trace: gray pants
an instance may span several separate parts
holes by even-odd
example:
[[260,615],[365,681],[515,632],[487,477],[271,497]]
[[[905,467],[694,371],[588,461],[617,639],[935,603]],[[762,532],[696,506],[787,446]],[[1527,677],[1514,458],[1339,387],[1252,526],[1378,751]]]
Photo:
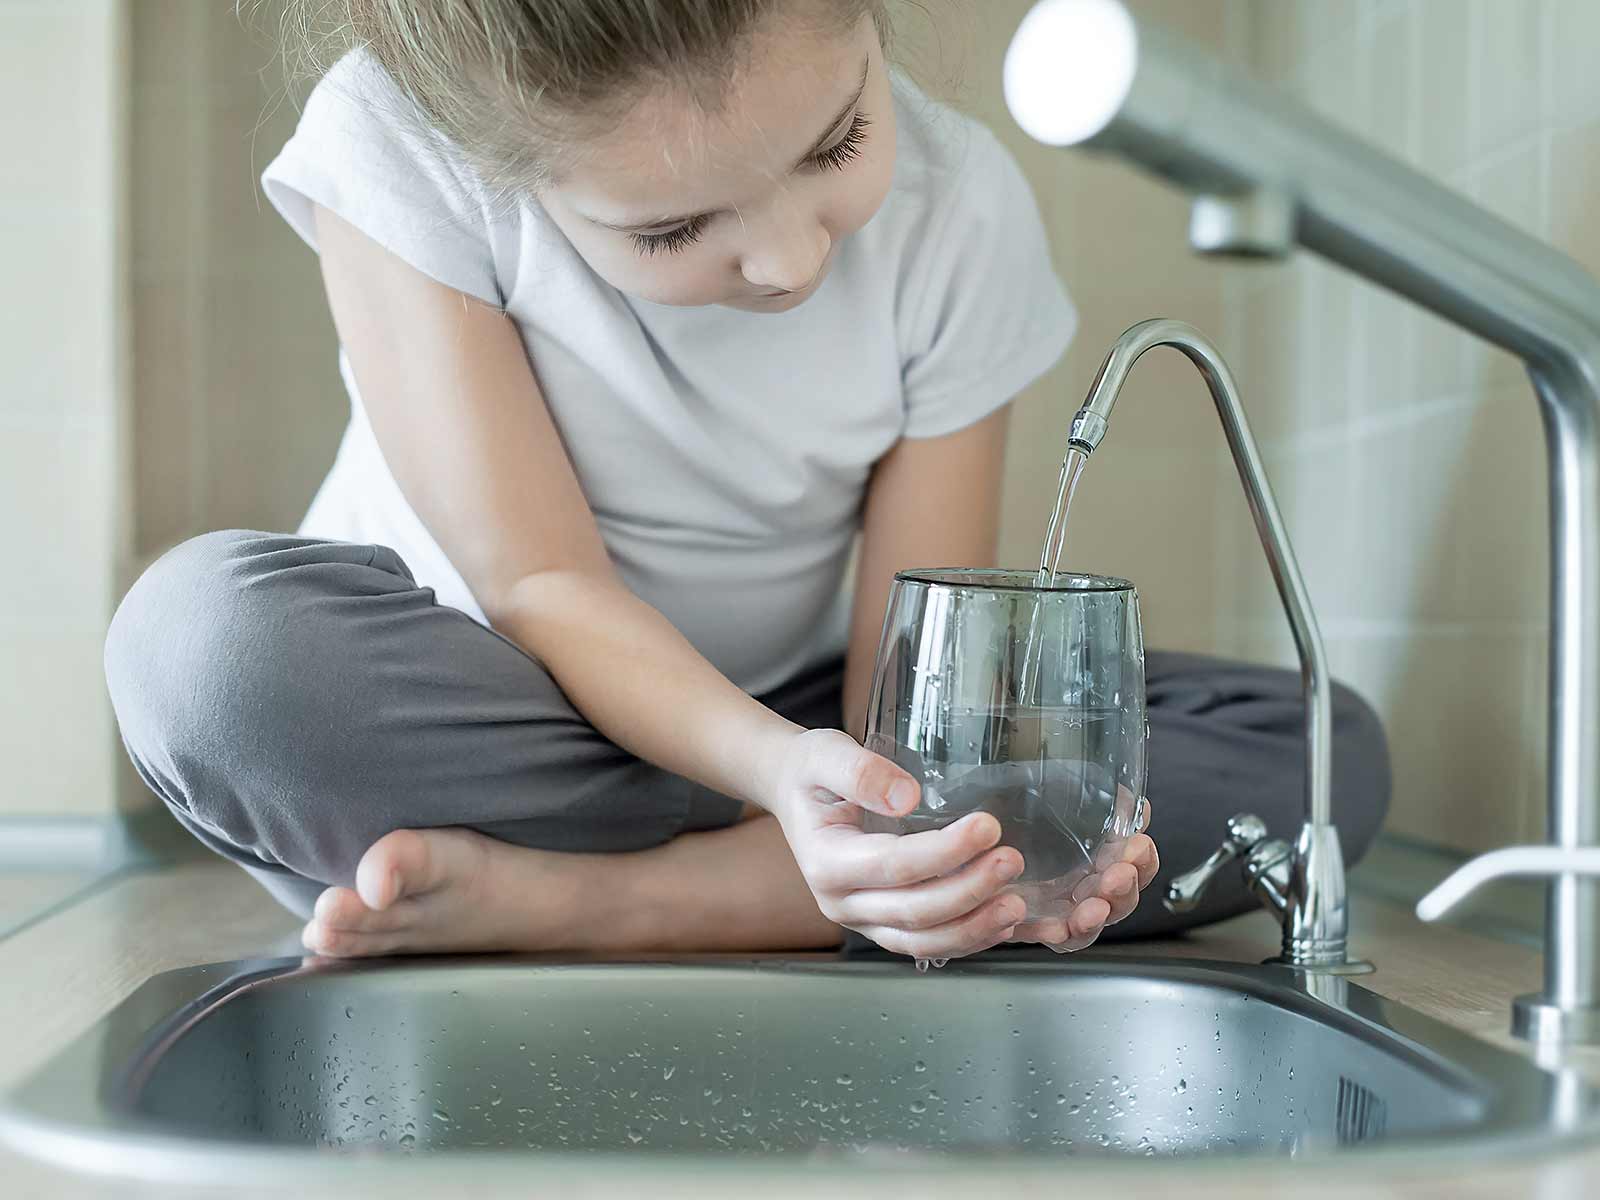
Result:
[[[397,828],[465,826],[514,844],[559,851],[618,852],[657,846],[684,832],[724,827],[737,819],[740,803],[634,757],[590,726],[540,664],[509,640],[436,600],[389,548],[247,531],[224,531],[193,538],[153,563],[124,598],[108,631],[105,661],[109,690],[126,747],[143,779],[202,844],[242,866],[290,910],[305,917],[324,886],[352,883],[359,858],[376,839]],[[1195,912],[1174,918],[1156,901],[1166,875],[1190,868],[1217,847],[1232,812],[1255,811],[1276,835],[1293,837],[1302,819],[1303,722],[1298,675],[1193,655],[1150,652],[1146,662],[1150,728],[1148,793],[1154,807],[1163,875],[1134,915],[1111,931],[1117,936],[1163,933],[1229,916],[1254,904],[1230,871]],[[1349,862],[1369,845],[1386,811],[1389,781],[1385,742],[1376,716],[1347,688],[1334,695],[1334,811]],[[758,699],[802,726],[841,728],[842,663],[826,663]]]

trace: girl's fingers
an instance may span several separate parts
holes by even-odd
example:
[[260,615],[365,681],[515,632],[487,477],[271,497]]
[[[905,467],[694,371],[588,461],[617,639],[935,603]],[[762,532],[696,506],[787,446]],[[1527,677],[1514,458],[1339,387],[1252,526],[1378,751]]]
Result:
[[888,816],[902,816],[914,809],[920,798],[920,787],[910,774],[891,760],[866,749],[843,732],[817,730],[800,736],[809,738],[805,763],[806,776],[813,785],[863,808]]
[[1159,870],[1159,855],[1153,839],[1141,833],[1130,840],[1124,854],[1124,861],[1130,864],[1136,869],[1138,876],[1138,887],[1141,891],[1148,887]]
[[865,834],[850,826],[837,826],[821,831],[828,846],[823,860],[806,873],[813,886],[839,893],[866,888],[899,888],[953,872],[998,842],[1001,832],[998,821],[990,814],[980,812],[968,815],[941,829],[907,834]]
[[838,901],[840,922],[855,928],[861,923],[911,930],[929,929],[964,916],[988,900],[1023,872],[1022,855],[1012,848],[1000,848],[974,859],[948,875],[905,887],[856,890]]
[[1010,895],[1001,897],[954,921],[924,930],[907,930],[892,926],[857,926],[857,930],[887,950],[917,958],[955,958],[975,953],[1006,940],[1013,934],[1015,923],[1021,920],[1025,907],[1020,898]]
[[1105,924],[1114,924],[1128,916],[1137,906],[1139,895],[1137,870],[1128,862],[1121,862],[1113,865],[1101,875],[1098,896],[1108,904],[1109,911]]
[[1042,943],[1059,952],[1081,949],[1095,941],[1104,927],[1110,914],[1110,907],[1102,897],[1094,896],[1076,905],[1065,917],[1042,920],[1030,925],[1026,935],[1018,940]]

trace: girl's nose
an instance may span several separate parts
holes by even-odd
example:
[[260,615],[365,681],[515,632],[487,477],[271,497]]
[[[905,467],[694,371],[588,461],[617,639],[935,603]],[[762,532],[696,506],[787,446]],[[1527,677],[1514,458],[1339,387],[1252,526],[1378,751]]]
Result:
[[785,222],[762,230],[742,258],[741,269],[744,278],[754,287],[765,290],[800,291],[814,281],[824,263],[831,248],[831,238],[821,222],[812,219],[805,222]]

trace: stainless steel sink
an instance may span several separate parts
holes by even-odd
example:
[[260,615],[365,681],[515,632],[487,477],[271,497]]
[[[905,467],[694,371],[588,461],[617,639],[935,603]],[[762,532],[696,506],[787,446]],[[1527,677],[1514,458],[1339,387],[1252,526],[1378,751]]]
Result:
[[1073,1156],[1302,1156],[1433,1143],[1452,1152],[1589,1133],[1599,1111],[1595,1091],[1338,979],[1283,968],[1181,960],[1127,959],[971,962],[921,976],[905,963],[773,959],[604,964],[521,958],[402,959],[363,965],[257,959],[158,975],[11,1094],[0,1114],[0,1136],[33,1155],[108,1170],[193,1177],[237,1168],[243,1154],[258,1170],[322,1170],[341,1154],[406,1166],[499,1149],[523,1165],[589,1151],[659,1164],[803,1156],[852,1166],[948,1167],[1005,1153],[1008,1169]]

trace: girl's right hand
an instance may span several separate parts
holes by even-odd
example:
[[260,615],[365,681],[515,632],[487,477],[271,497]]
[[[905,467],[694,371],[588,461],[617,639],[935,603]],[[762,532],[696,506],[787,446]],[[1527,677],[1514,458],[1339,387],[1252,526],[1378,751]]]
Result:
[[1002,830],[992,814],[973,813],[941,829],[902,835],[863,831],[863,809],[898,818],[912,810],[918,802],[919,784],[897,764],[868,750],[838,729],[803,730],[787,740],[769,777],[767,808],[777,816],[796,861],[824,917],[867,936],[887,950],[922,959],[947,959],[971,954],[1009,939],[1026,911],[1022,898],[1000,892],[1023,871],[1023,857],[1014,848],[996,846]]

